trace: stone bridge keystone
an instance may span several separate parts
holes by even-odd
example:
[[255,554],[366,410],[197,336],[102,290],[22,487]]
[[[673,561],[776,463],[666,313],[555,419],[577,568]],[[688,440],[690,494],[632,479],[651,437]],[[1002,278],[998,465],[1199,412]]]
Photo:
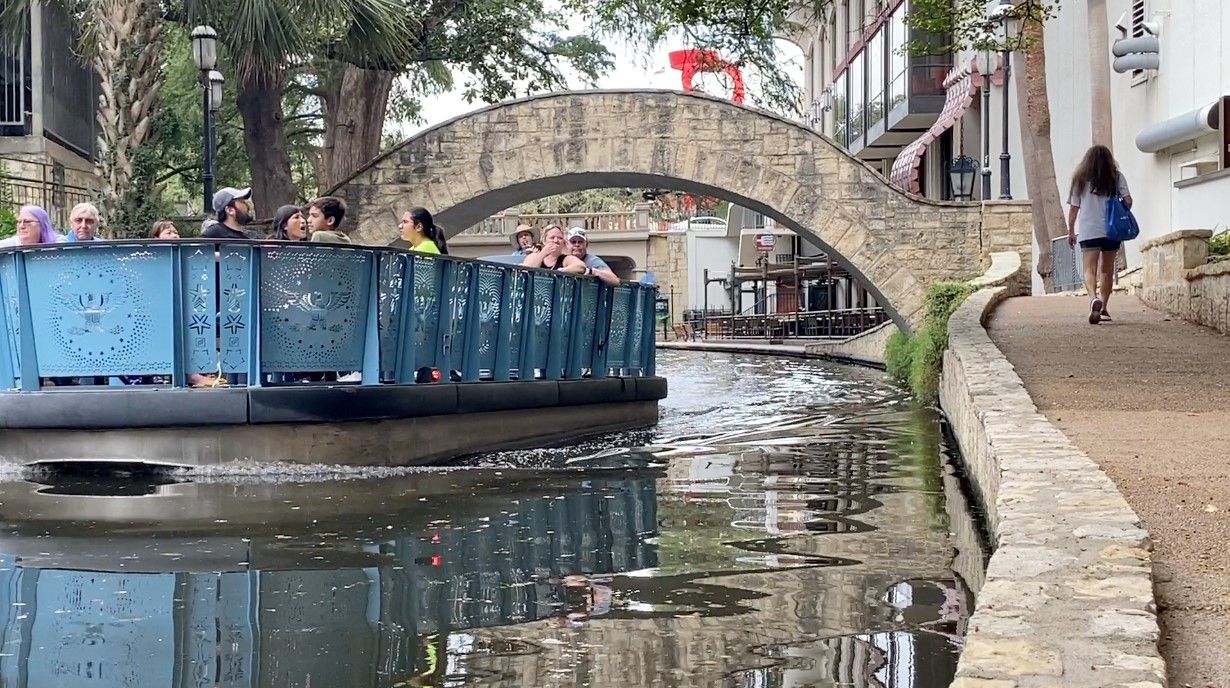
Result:
[[375,159],[330,192],[346,198],[354,218],[351,234],[360,243],[383,245],[396,240],[399,214],[417,204],[429,208],[450,236],[516,204],[564,192],[605,187],[665,188],[718,197],[761,212],[820,246],[866,284],[899,326],[907,329],[921,318],[926,287],[938,281],[967,279],[982,272],[989,246],[1020,248],[1029,256],[1029,226],[1006,222],[1009,239],[983,240],[982,210],[978,204],[937,202],[906,194],[816,132],[784,118],[705,95],[666,91],[590,91],[554,93],[490,106],[432,127]]

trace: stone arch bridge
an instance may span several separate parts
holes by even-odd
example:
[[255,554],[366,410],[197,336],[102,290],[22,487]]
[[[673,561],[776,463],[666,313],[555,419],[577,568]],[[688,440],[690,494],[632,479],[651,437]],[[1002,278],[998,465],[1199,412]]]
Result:
[[1030,219],[1028,205],[936,202],[904,193],[821,134],[787,119],[709,96],[669,91],[607,91],[551,93],[486,107],[425,130],[367,164],[332,191],[351,204],[351,237],[365,244],[387,244],[396,239],[399,214],[415,205],[427,206],[450,235],[516,204],[564,192],[603,187],[663,188],[717,197],[761,212],[819,246],[866,285],[902,329],[921,318],[925,289],[936,281],[966,279],[981,272],[991,251],[1014,249],[1030,256]]

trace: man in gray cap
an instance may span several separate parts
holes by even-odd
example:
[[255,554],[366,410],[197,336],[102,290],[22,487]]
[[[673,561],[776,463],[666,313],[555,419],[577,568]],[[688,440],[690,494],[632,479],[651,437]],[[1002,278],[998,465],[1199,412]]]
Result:
[[251,188],[242,188],[224,187],[215,193],[212,200],[213,209],[216,216],[216,221],[209,223],[202,232],[201,237],[219,239],[246,239],[253,238],[243,229],[252,219],[252,208],[250,202]]
[[602,258],[587,252],[588,243],[585,229],[580,227],[571,227],[566,235],[571,255],[583,261],[586,267],[584,274],[596,277],[603,282],[612,286],[617,286],[620,282],[619,278]]

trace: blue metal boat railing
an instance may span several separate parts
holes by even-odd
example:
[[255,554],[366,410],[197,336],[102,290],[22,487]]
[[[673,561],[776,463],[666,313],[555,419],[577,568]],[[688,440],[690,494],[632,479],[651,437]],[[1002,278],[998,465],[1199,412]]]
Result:
[[592,278],[479,261],[414,253],[396,248],[273,242],[185,239],[53,244],[0,250],[0,389],[38,390],[49,380],[91,378],[116,382],[122,377],[164,376],[172,387],[183,387],[189,374],[219,373],[238,383],[259,387],[283,374],[360,371],[362,385],[414,384],[423,371],[440,371],[443,382],[654,375],[653,319],[657,287],[628,283],[611,288]]

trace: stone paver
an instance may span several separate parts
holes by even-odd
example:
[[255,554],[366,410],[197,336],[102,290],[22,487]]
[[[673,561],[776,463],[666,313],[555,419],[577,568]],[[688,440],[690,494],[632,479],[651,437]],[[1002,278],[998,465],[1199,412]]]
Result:
[[[1109,306],[1115,322],[1090,327],[1084,319],[1086,299],[1068,296],[1016,298],[1000,304],[989,323],[989,333],[1019,374],[1039,410],[1111,477],[1141,519],[1154,544],[1153,566],[1162,632],[1161,647],[1172,688],[1230,686],[1230,548],[1225,544],[1230,531],[1230,338],[1148,308],[1133,297],[1115,295]],[[1097,625],[1113,632],[1134,620],[1102,618]]]

